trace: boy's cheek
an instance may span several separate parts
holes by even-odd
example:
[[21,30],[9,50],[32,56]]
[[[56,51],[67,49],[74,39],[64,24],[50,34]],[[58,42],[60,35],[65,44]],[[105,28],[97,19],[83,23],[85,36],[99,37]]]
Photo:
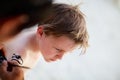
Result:
[[47,60],[49,60],[55,57],[54,53],[50,52],[47,52],[43,54],[44,58]]

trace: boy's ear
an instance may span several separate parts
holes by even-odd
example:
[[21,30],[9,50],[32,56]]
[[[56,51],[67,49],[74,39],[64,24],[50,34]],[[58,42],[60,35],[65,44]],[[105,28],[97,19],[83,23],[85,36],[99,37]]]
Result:
[[43,26],[39,26],[37,30],[37,35],[38,33],[41,37],[43,33]]

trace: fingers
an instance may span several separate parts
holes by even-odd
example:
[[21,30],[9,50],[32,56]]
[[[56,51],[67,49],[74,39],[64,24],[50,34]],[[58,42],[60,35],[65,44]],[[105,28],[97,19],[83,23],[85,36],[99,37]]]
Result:
[[[22,68],[18,67],[13,67],[12,74],[18,76],[22,76],[23,75],[23,71]],[[19,65],[20,64],[16,61],[10,61],[10,63],[15,65]]]
[[24,78],[24,76],[22,68],[18,67],[13,67],[12,71],[10,72],[7,71],[8,63],[15,64],[13,65],[17,65],[19,64],[15,61],[14,61],[6,62],[8,61],[3,61],[0,66],[0,80],[2,79],[3,80],[23,80]]
[[15,65],[19,65],[19,63],[15,60],[11,60],[13,61],[7,61],[10,63]]
[[8,73],[7,70],[7,65],[8,67],[7,62],[7,61],[4,60],[1,64],[0,67],[0,78],[2,78],[2,79],[6,77]]
[[[23,80],[24,78],[24,73],[22,68],[20,67],[13,67],[12,72],[10,72],[12,77],[12,75],[14,75],[14,79],[17,80]],[[15,65],[19,65],[18,62],[14,61],[11,61],[11,63]]]
[[18,67],[14,67],[12,72],[13,72],[14,75],[19,76],[23,76],[24,75],[23,72],[22,68]]
[[3,74],[1,73],[6,72],[7,68],[8,64],[7,66],[7,61],[4,60],[1,64],[0,67],[0,74]]

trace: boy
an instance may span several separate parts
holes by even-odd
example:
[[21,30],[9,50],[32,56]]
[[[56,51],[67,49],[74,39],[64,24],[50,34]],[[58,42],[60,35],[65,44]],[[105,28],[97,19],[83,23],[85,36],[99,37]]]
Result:
[[45,60],[45,61],[49,62],[59,60],[57,59],[62,59],[63,55],[68,52],[74,49],[79,46],[81,48],[85,51],[87,46],[88,46],[88,35],[87,30],[85,24],[85,20],[82,13],[76,8],[78,7],[74,7],[70,5],[64,4],[60,4],[54,3],[52,6],[52,12],[50,16],[42,22],[40,22],[37,31],[31,31],[23,32],[21,33],[12,40],[8,42],[3,43],[3,47],[2,50],[4,53],[7,60],[14,60],[18,62],[20,64],[31,68],[35,65],[40,56],[41,53]]

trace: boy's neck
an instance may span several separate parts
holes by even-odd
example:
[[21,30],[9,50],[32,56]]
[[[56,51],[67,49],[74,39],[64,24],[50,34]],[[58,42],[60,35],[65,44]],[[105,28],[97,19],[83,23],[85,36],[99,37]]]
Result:
[[36,34],[31,34],[30,39],[29,37],[28,48],[29,50],[34,52],[38,52],[39,50],[39,46],[37,41]]

